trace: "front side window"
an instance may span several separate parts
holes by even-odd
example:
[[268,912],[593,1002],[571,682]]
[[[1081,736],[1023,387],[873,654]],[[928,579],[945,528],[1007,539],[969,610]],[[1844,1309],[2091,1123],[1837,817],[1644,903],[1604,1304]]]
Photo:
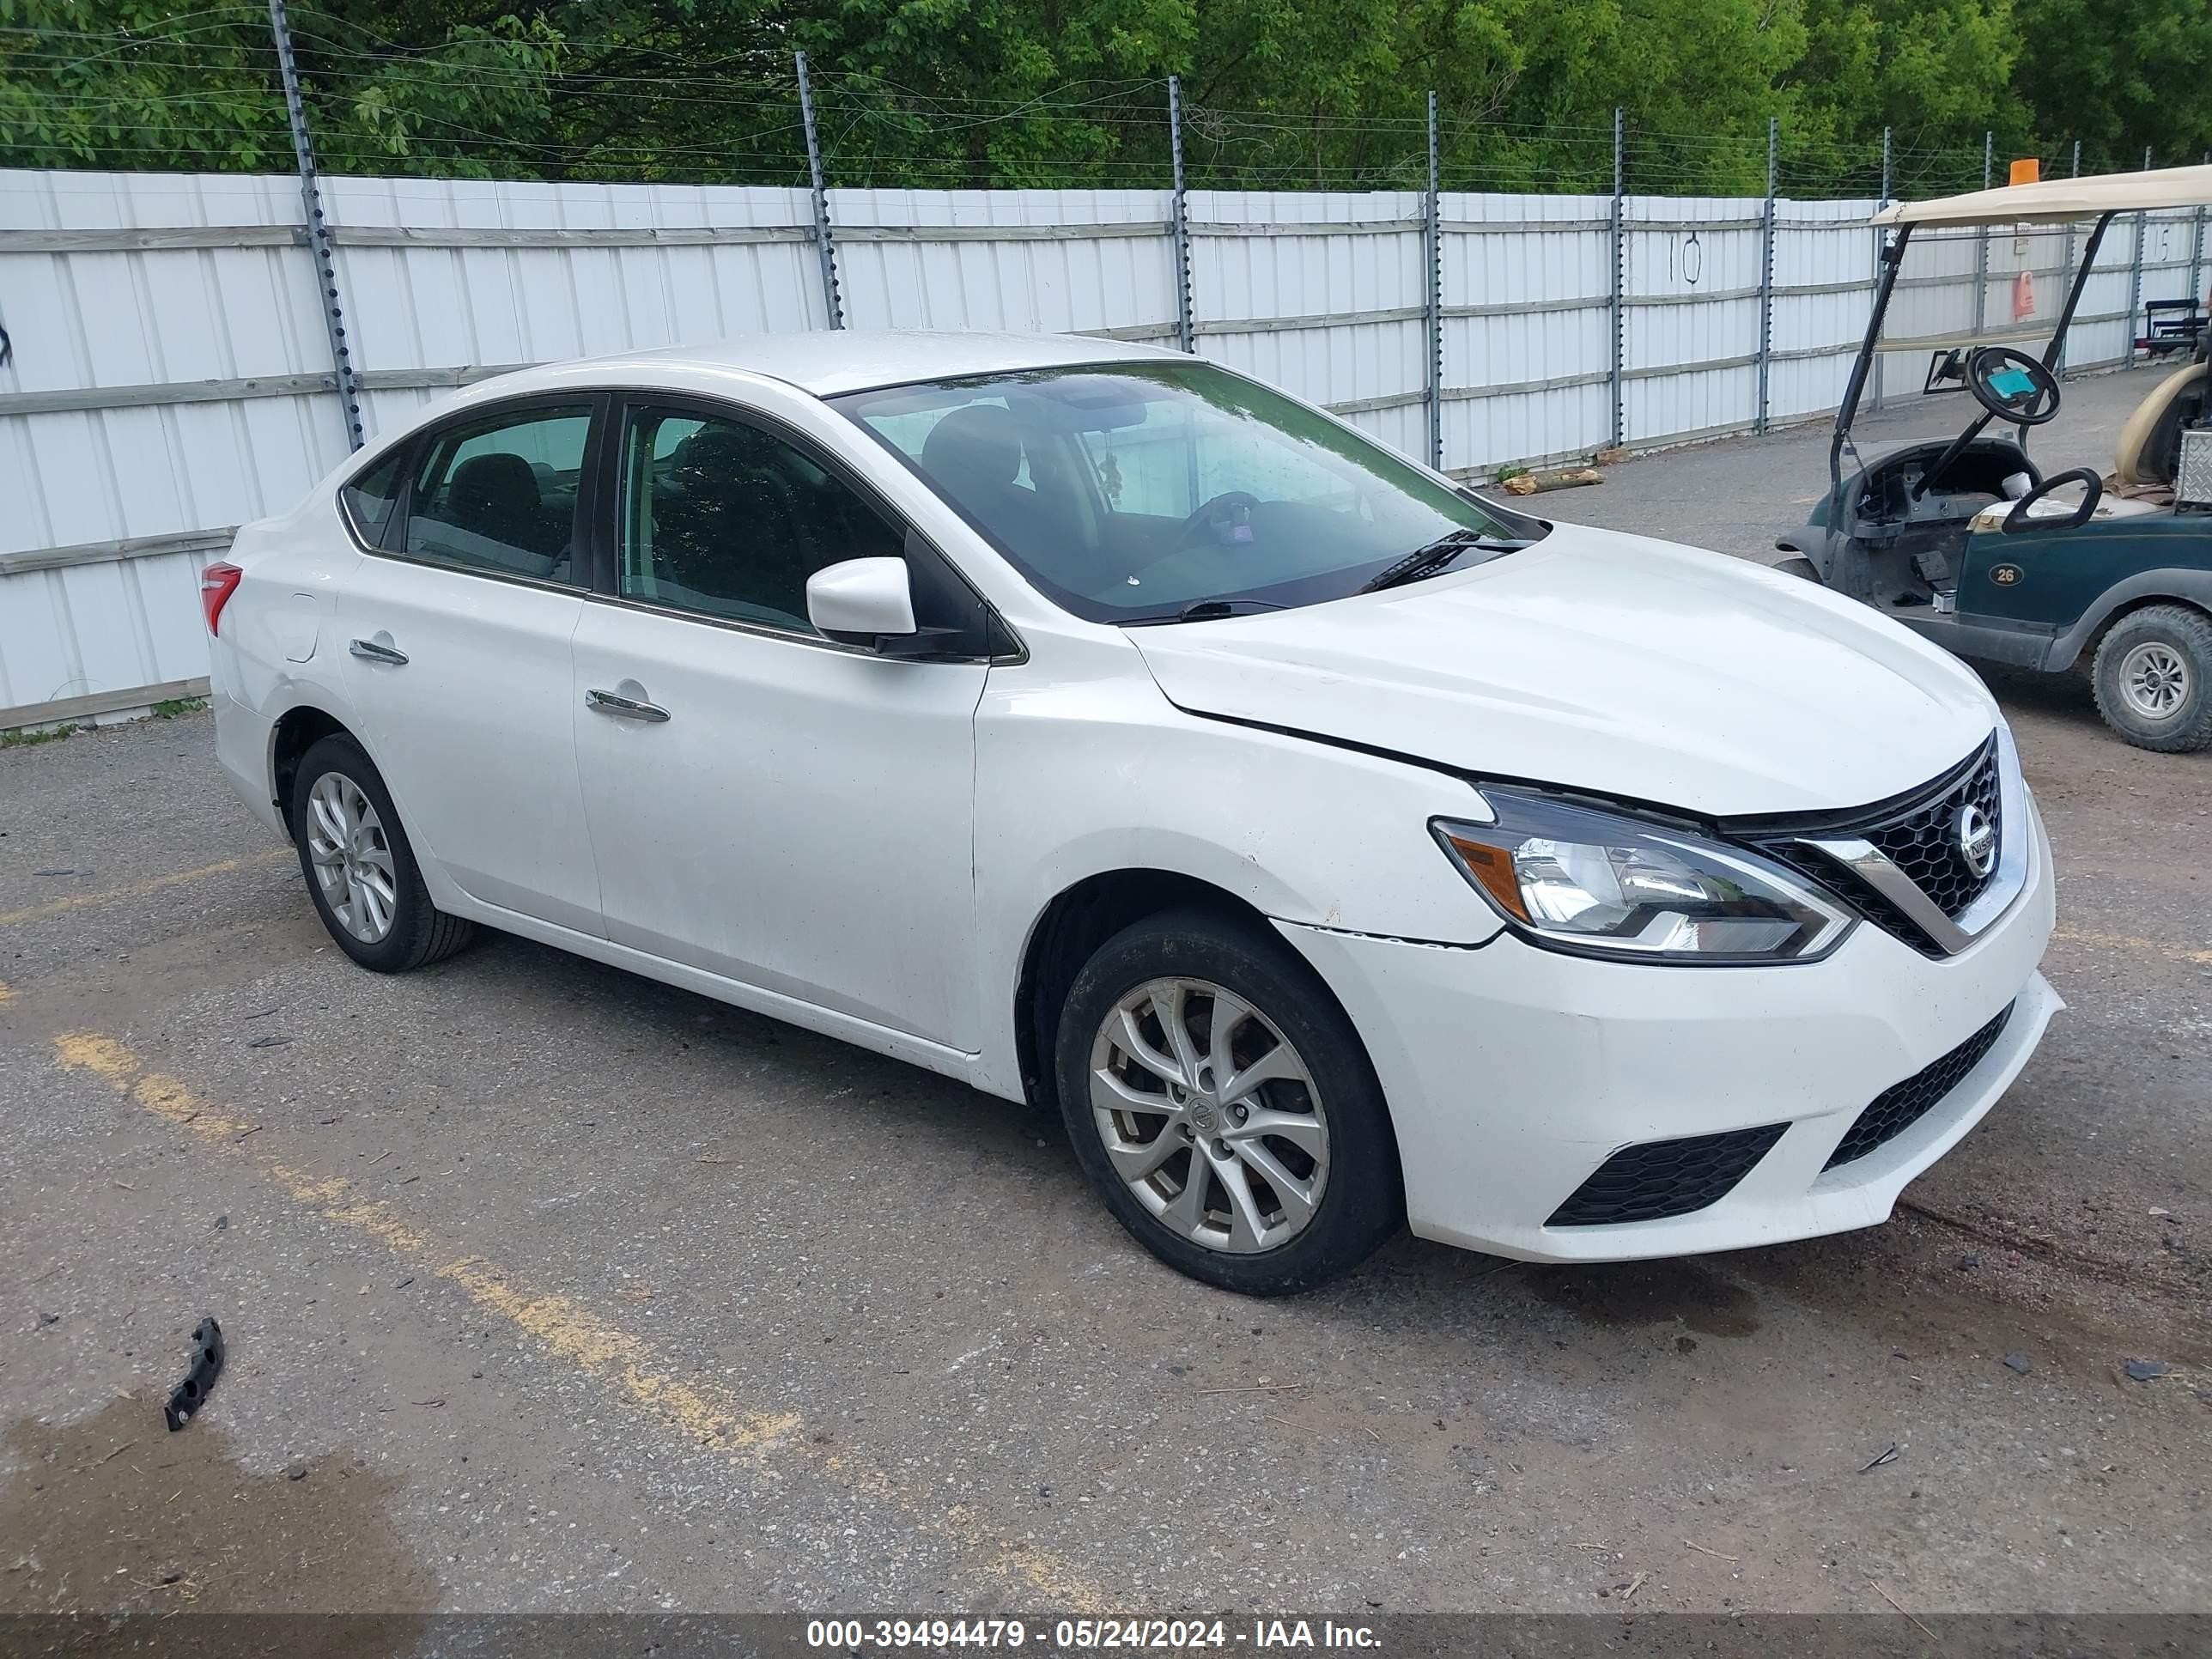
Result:
[[852,489],[793,445],[756,427],[681,410],[644,405],[630,410],[623,443],[620,583],[621,595],[730,620],[809,633],[805,581],[815,571],[845,560],[902,554],[902,537]]
[[405,532],[405,552],[413,558],[461,568],[565,583],[573,580],[577,495],[590,428],[589,405],[539,407],[448,428],[430,438],[416,475]]
[[1492,556],[1529,535],[1380,446],[1268,388],[1204,362],[1172,361],[1039,370],[849,394],[830,401],[901,458],[1058,604],[1091,621],[1134,623],[1174,619],[1197,605],[1276,607],[1343,598],[1421,549],[1464,545],[1467,558]]

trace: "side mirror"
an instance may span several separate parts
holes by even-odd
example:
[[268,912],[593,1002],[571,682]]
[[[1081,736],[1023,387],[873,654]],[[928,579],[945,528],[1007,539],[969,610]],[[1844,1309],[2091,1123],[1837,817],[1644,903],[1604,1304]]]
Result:
[[908,637],[917,634],[908,572],[905,561],[894,556],[853,559],[819,569],[809,576],[805,586],[808,617],[813,627],[825,637],[843,644],[881,650],[886,641]]

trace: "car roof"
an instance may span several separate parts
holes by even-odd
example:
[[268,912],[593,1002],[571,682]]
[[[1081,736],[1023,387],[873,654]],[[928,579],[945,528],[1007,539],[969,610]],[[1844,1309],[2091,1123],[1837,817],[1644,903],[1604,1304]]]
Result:
[[1875,224],[1904,224],[1939,227],[2062,221],[2100,216],[2103,214],[2212,205],[2212,164],[2082,177],[1998,187],[1923,202],[1895,204],[1873,216]]
[[1182,355],[1127,341],[1067,334],[944,331],[837,330],[738,335],[711,342],[620,353],[501,375],[495,384],[512,392],[543,381],[549,386],[689,384],[694,376],[685,371],[730,371],[775,379],[823,398],[864,389],[957,377],[1131,360],[1182,359]]

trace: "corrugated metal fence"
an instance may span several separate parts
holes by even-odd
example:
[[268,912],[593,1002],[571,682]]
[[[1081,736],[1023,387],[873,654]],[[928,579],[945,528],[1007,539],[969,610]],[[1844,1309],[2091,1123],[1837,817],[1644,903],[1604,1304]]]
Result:
[[[1427,459],[1433,399],[1442,465],[1463,474],[1802,421],[1833,408],[1865,323],[1878,247],[1865,202],[1440,194],[1434,201],[1435,321],[1431,321],[1430,199],[1420,194],[1188,192],[1188,319],[1194,349],[1327,405],[1403,451]],[[0,318],[14,350],[0,374],[0,727],[124,716],[205,686],[196,573],[239,524],[287,507],[349,448],[294,178],[0,172]],[[364,427],[372,434],[453,387],[524,364],[744,332],[828,327],[812,201],[804,189],[327,179],[321,180]],[[828,214],[847,325],[1064,331],[1175,343],[1182,320],[1168,191],[829,191]],[[1889,331],[1911,337],[2031,329],[2053,314],[2078,246],[2063,234],[1920,238]],[[2141,300],[2191,293],[2204,235],[2189,216],[2116,224],[2084,302],[2072,367],[2124,359]]]

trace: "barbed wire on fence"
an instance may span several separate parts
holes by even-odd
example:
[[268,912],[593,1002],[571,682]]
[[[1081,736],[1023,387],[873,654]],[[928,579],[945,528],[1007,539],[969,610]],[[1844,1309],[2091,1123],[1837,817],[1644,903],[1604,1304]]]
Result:
[[[669,15],[633,33],[565,36],[510,17],[492,27],[454,26],[437,42],[406,44],[337,13],[301,8],[290,28],[307,113],[325,172],[796,185],[809,182],[803,128],[789,61],[779,52],[702,46],[701,26]],[[291,148],[268,11],[251,0],[224,0],[134,27],[0,27],[0,166],[258,171],[284,165]],[[1021,96],[963,96],[824,64],[814,77],[827,181],[836,186],[1164,188],[1171,172],[1166,86],[1158,77],[1071,79]],[[1437,131],[1441,187],[1449,191],[1610,195],[1616,181],[1638,195],[1764,196],[1770,163],[1765,117],[1751,115],[1731,130],[1688,132],[1629,117],[1618,155],[1609,119],[1520,120],[1492,109],[1459,115],[1444,107]],[[1192,189],[1405,191],[1427,186],[1426,117],[1388,110],[1243,108],[1191,100],[1182,112],[1186,177]],[[1784,125],[1771,161],[1775,192],[1796,200],[1924,197],[1978,187],[1986,175],[1984,146],[1792,131]],[[2049,139],[2029,147],[2048,178],[2075,169],[2076,145]],[[2094,173],[2142,166],[2095,142],[2078,147],[2080,170]]]

